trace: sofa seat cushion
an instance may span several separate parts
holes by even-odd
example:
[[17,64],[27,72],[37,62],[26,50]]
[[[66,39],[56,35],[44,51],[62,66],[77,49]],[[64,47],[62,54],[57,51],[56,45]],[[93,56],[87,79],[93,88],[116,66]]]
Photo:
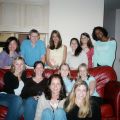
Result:
[[4,106],[1,106],[0,104],[0,120],[5,120],[5,118],[7,114],[8,108]]
[[103,118],[108,118],[113,116],[113,110],[111,105],[109,104],[104,104],[102,105],[101,106],[101,112],[102,118],[105,117]]

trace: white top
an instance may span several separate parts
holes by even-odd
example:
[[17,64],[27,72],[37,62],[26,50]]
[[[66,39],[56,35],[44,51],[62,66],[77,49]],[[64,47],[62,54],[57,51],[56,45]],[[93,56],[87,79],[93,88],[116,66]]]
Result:
[[14,90],[16,96],[17,94],[19,96],[20,95],[22,90],[24,86],[24,84],[22,80],[21,81],[20,79],[18,88]]
[[50,62],[54,67],[54,65],[59,66],[61,65],[63,59],[64,51],[64,46],[63,44],[60,48],[52,50],[50,48],[50,55],[49,56]]
[[78,66],[83,63],[87,64],[88,66],[88,59],[86,54],[85,51],[82,50],[80,54],[78,56],[74,56],[73,52],[68,52],[67,57],[67,62],[70,67],[70,68],[74,69],[78,69]]

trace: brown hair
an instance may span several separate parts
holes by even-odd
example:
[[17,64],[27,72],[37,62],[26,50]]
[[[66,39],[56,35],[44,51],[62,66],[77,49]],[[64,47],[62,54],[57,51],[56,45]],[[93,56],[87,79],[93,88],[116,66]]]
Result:
[[[70,68],[68,64],[66,63],[64,63],[60,65],[58,73],[61,74],[60,71],[62,67],[63,65],[64,67],[64,65],[68,67],[69,71],[70,71]],[[68,76],[67,77],[71,80],[72,80],[71,77],[71,73],[69,72]]]
[[[60,34],[59,31],[55,30],[53,30],[51,34],[49,44],[51,45],[49,47],[52,51],[54,49],[59,49],[62,45],[62,39]],[[53,34],[56,34],[59,39],[59,41],[57,47],[55,48],[55,45],[53,39]]]
[[59,96],[59,98],[57,99],[62,100],[65,98],[66,98],[66,91],[63,79],[62,78],[59,74],[52,74],[48,80],[47,85],[47,87],[44,92],[45,94],[46,99],[50,100],[52,96],[52,93],[49,87],[50,86],[53,79],[54,78],[58,78],[59,79],[61,84],[61,88]]
[[93,45],[89,34],[84,32],[84,33],[81,34],[80,39],[80,43],[82,47],[82,42],[81,41],[82,35],[87,37],[89,39],[87,43],[88,48],[93,48]]

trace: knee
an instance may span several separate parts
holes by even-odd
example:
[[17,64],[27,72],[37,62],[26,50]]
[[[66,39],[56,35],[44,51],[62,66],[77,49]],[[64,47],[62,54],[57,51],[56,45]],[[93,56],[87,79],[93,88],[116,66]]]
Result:
[[47,115],[52,113],[52,110],[49,108],[45,108],[47,109],[44,109],[42,113],[43,115]]
[[37,102],[34,98],[31,97],[27,98],[24,102],[24,106],[28,108],[32,108],[30,107],[35,108],[36,108]]
[[12,103],[16,104],[20,104],[21,106],[22,102],[22,98],[19,96],[14,95],[13,97],[12,95],[12,100],[11,98]]
[[57,109],[56,109],[55,113],[57,116],[61,116],[65,115],[65,113],[64,109],[60,108],[59,108]]
[[32,104],[34,101],[35,100],[31,97],[30,97],[26,99],[25,100],[25,104]]

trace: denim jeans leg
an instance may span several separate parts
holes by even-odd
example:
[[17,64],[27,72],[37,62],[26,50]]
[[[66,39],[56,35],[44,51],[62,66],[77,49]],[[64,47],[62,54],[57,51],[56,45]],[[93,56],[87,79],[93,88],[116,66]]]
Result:
[[22,103],[22,101],[21,97],[11,94],[4,94],[0,93],[0,105],[2,105],[8,107],[8,112],[6,118],[6,120],[14,120],[12,119],[17,120],[18,120],[18,119],[20,116],[19,111],[21,107]]
[[33,98],[34,97],[30,97],[26,99],[26,101],[25,99],[23,104],[24,108],[24,120],[34,120],[36,109],[36,108],[38,101]]

